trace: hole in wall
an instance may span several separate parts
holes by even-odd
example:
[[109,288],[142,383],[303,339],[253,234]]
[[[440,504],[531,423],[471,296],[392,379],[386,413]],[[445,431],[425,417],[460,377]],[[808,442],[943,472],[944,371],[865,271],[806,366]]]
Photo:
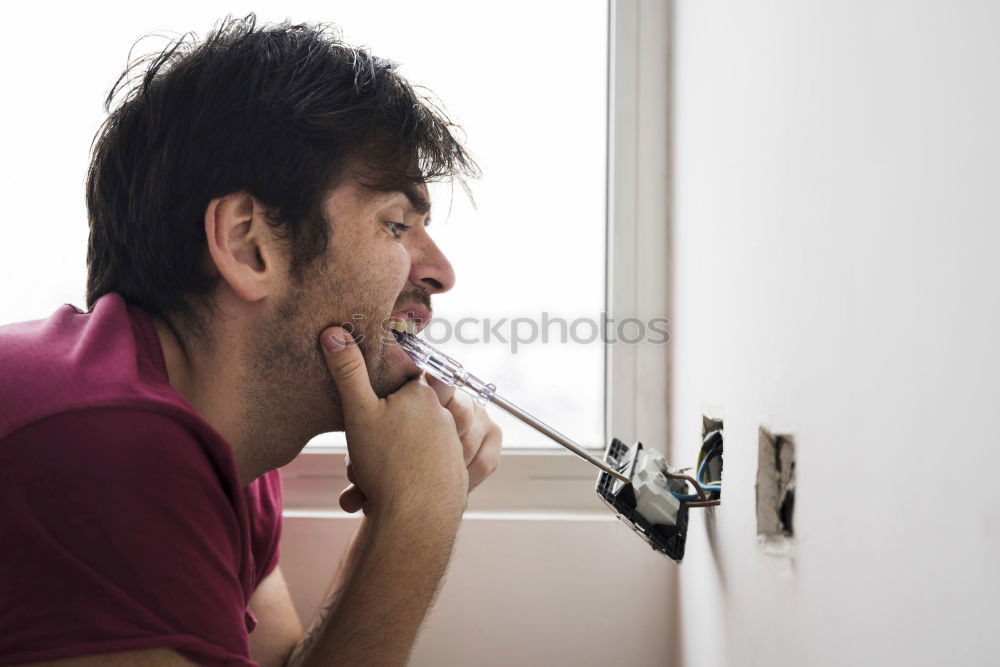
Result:
[[786,540],[794,536],[794,514],[796,479],[795,444],[793,436],[786,434],[774,434],[760,426],[758,442],[758,467],[756,485],[757,534],[762,539],[772,541]]

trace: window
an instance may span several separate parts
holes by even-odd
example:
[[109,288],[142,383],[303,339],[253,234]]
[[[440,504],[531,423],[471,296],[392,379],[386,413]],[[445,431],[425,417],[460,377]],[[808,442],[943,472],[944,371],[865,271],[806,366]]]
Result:
[[[483,379],[498,385],[498,393],[589,447],[604,446],[604,347],[596,332],[605,303],[607,45],[608,7],[602,0],[573,3],[521,1],[503,4],[456,2],[407,9],[413,19],[386,23],[381,5],[357,3],[339,19],[349,42],[369,45],[375,53],[400,61],[404,75],[433,91],[468,134],[468,147],[483,169],[484,178],[471,183],[475,209],[460,187],[432,187],[434,205],[432,234],[456,269],[457,285],[451,292],[434,297],[435,315],[423,336]],[[559,448],[549,439],[497,410],[506,448]],[[343,434],[324,434],[313,441],[315,445],[344,446]]]
[[[609,330],[601,315],[616,319],[613,330],[628,316],[645,323],[666,315],[667,179],[665,150],[641,151],[642,146],[667,146],[667,32],[662,7],[636,0],[536,3],[522,1],[491,5],[450,1],[427,3],[331,3],[314,0],[257,6],[259,20],[328,20],[343,26],[345,39],[401,62],[403,74],[431,89],[468,133],[468,144],[486,175],[472,186],[479,210],[474,210],[460,189],[434,188],[434,235],[457,268],[457,288],[434,299],[437,318],[425,335],[477,374],[498,385],[498,392],[590,448],[603,449],[609,435],[666,446],[666,345],[654,343],[604,345],[590,333],[594,326]],[[137,36],[157,31],[170,35],[193,29],[202,35],[229,7],[211,1],[174,3],[168,8],[129,4],[127,12],[88,13],[46,25],[46,48],[39,48],[37,33],[16,30],[0,44],[0,73],[16,96],[5,107],[0,137],[4,150],[0,187],[6,211],[0,246],[0,323],[47,317],[61,302],[84,304],[86,231],[83,185],[91,139],[105,116],[101,105]],[[505,456],[499,472],[474,495],[469,506],[494,509],[593,507],[595,470],[527,428],[498,414],[505,431]],[[342,438],[322,435],[287,470],[287,498],[292,506],[335,506],[343,471]],[[33,22],[29,9],[13,9],[12,24]],[[136,54],[160,48],[164,40],[153,38],[136,46]],[[637,282],[636,275],[661,275],[664,280]],[[22,53],[33,53],[31,67],[25,67]]]
[[[657,319],[662,327],[669,311],[667,281],[669,188],[668,173],[668,15],[663,3],[632,0],[612,0],[608,13],[607,87],[607,152],[606,209],[601,218],[607,236],[602,259],[606,312],[619,324],[632,317],[646,325]],[[601,345],[605,368],[603,411],[605,428],[599,443],[583,438],[576,422],[545,407],[551,399],[510,390],[508,397],[588,446],[601,449],[612,435],[627,441],[639,439],[657,448],[667,449],[669,355],[666,337],[648,336],[637,342]],[[538,439],[523,439],[532,447],[507,447],[499,470],[470,496],[469,510],[558,512],[603,510],[594,492],[595,470],[557,446],[537,447]],[[320,447],[306,453],[286,468],[286,504],[322,511],[336,506],[336,497],[344,483],[343,458],[332,448]],[[495,262],[493,247],[471,256],[482,257],[477,268],[494,280],[512,266],[547,278],[555,266]],[[512,357],[505,349],[496,375],[489,375],[489,360],[482,362],[464,349],[440,345],[504,391],[503,363]],[[471,233],[475,242],[484,243],[475,222],[470,223],[453,213],[454,224],[445,233]],[[564,396],[580,405],[586,404],[586,393],[572,389]],[[529,355],[519,352],[514,363],[523,364]],[[439,314],[449,295],[441,296]],[[537,374],[548,388],[550,378]],[[635,333],[625,330],[626,338],[635,339]],[[504,432],[508,445],[513,430]],[[532,218],[542,224],[552,221]],[[572,245],[563,243],[566,253]]]

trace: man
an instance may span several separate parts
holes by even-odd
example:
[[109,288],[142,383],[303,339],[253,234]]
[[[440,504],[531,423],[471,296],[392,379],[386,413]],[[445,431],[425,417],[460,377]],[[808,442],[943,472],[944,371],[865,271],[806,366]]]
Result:
[[[0,327],[0,518],[5,546],[0,564],[0,664],[81,665],[351,665],[404,663],[445,571],[469,491],[493,471],[499,459],[500,431],[473,400],[421,374],[383,329],[390,317],[426,324],[432,297],[455,284],[451,266],[428,235],[428,181],[475,176],[476,170],[440,109],[417,95],[391,64],[345,44],[324,28],[286,25],[258,28],[252,16],[225,22],[201,44],[181,41],[122,76],[107,105],[121,97],[95,142],[88,180],[88,313],[65,305],[47,320]],[[278,566],[281,500],[277,468],[292,460],[312,436],[332,430],[346,430],[351,484],[340,497],[343,509],[366,513],[316,623],[304,634]]]

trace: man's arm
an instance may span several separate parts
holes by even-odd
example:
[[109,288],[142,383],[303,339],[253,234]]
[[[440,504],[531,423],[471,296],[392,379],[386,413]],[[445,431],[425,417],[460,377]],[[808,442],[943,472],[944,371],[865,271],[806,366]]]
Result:
[[285,664],[292,650],[302,637],[302,627],[280,567],[276,566],[259,584],[250,601],[250,608],[258,619],[258,624],[250,636],[251,657],[263,667],[280,667]]
[[308,667],[314,665],[401,665],[405,663],[427,611],[433,600],[448,563],[461,515],[441,516],[432,524],[425,523],[428,517],[403,512],[384,520],[363,518],[334,583],[331,592],[309,630],[296,647],[287,663],[288,667]]
[[[250,606],[258,619],[258,624],[251,636],[251,657],[263,667],[279,667],[299,661],[313,643],[322,626],[327,620],[349,573],[357,562],[359,548],[366,530],[367,520],[362,517],[338,568],[321,607],[308,632],[303,635],[301,622],[293,604],[290,593],[279,566],[260,583],[251,600]],[[296,657],[294,661],[289,660],[294,648]]]
[[354,563],[345,568],[343,586],[330,597],[327,608],[293,653],[291,665],[404,665],[447,567],[467,498],[469,475],[463,460],[463,446],[452,414],[441,405],[434,391],[421,379],[413,380],[383,399],[374,394],[361,350],[347,332],[336,326],[325,331],[321,339],[326,361],[339,393],[344,419],[353,480],[364,491],[367,520],[358,535]]
[[[467,493],[493,471],[499,458],[502,434],[480,406],[454,393],[454,389],[432,383],[435,395],[414,384],[382,401],[372,394],[362,356],[354,344],[334,352],[324,345],[330,370],[340,392],[346,413],[351,412],[347,432],[353,463],[348,465],[348,476],[352,484],[341,496],[340,505],[350,513],[364,507],[365,512],[321,609],[306,635],[296,642],[299,620],[279,621],[260,637],[251,635],[254,659],[266,666],[281,665],[281,657],[290,652],[287,666],[347,664],[404,664],[437,590],[451,555]],[[283,579],[279,585],[260,587],[253,598],[290,618],[295,614]],[[446,443],[457,439],[459,446],[448,453]],[[258,631],[269,622],[258,612]],[[447,470],[462,472],[448,483]],[[360,488],[374,489],[370,499]],[[466,489],[453,488],[464,480]]]

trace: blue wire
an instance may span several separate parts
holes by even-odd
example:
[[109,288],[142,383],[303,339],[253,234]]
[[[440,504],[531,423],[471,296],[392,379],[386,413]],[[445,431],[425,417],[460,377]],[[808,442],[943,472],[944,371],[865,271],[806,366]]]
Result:
[[[697,494],[685,494],[674,491],[671,491],[672,495],[678,499],[684,501],[699,500],[702,498]],[[711,492],[716,491],[721,492],[721,486],[702,486],[701,488],[705,491]]]
[[[703,491],[712,492],[721,492],[721,484],[704,484],[703,479],[705,470],[710,458],[705,458],[702,462],[696,475],[695,479],[698,485]],[[702,498],[697,494],[686,494],[674,491],[670,492],[678,499],[684,501],[700,500]]]
[[[721,493],[721,484],[706,484],[703,480],[704,474],[711,457],[706,457],[702,462],[697,472],[695,479],[698,485],[703,491],[710,492],[717,492]],[[701,498],[698,494],[681,494],[674,492],[675,497],[681,500],[696,500]]]
[[700,467],[695,478],[699,486],[705,487],[703,480],[704,472],[706,468],[709,461],[709,457],[706,457],[702,462]]

